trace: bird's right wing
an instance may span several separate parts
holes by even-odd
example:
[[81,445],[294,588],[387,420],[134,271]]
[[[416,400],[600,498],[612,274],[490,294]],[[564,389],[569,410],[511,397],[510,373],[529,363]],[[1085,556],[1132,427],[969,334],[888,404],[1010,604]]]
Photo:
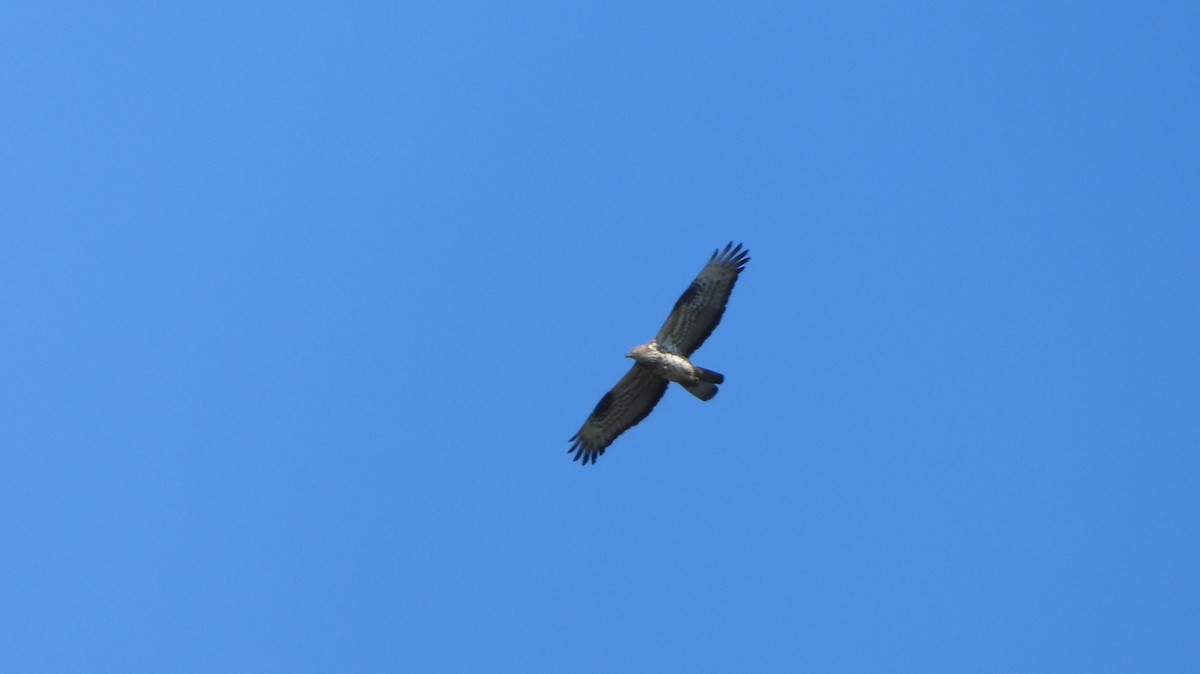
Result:
[[731,242],[722,250],[715,250],[708,263],[678,300],[671,313],[655,338],[660,347],[668,352],[688,357],[703,344],[719,323],[724,313],[731,293],[741,271],[750,260],[749,252],[739,243],[735,248]]
[[638,423],[648,415],[665,393],[669,381],[654,373],[650,367],[638,363],[618,382],[614,388],[604,395],[582,427],[570,440],[574,441],[568,453],[575,452],[574,460],[582,460],[582,465],[593,463],[620,434]]

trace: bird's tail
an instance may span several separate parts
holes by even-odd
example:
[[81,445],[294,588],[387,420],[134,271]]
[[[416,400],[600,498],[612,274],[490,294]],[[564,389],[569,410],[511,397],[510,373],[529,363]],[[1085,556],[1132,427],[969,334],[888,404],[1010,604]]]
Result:
[[684,388],[690,393],[703,401],[707,401],[713,398],[718,393],[718,388],[715,384],[708,382],[702,381],[696,384],[683,384]]
[[701,381],[716,384],[720,384],[724,383],[724,376],[720,373],[694,366],[697,375]]

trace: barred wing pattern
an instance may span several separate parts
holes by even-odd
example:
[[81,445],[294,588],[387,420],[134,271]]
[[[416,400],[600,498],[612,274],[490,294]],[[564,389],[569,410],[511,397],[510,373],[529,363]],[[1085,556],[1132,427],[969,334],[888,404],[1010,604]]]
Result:
[[739,274],[750,259],[748,249],[743,250],[740,242],[735,248],[731,242],[722,250],[715,250],[708,263],[680,298],[656,337],[659,348],[688,358],[701,346],[719,323],[725,311],[727,303]]
[[634,366],[599,402],[578,433],[569,440],[575,441],[567,453],[575,452],[574,460],[582,460],[582,465],[592,464],[619,435],[645,418],[652,410],[665,393],[669,382],[657,375],[649,367],[639,363]]

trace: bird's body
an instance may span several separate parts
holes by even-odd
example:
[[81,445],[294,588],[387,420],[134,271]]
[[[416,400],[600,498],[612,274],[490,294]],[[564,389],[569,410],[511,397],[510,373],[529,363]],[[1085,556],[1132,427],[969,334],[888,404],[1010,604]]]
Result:
[[678,383],[702,400],[710,400],[718,390],[715,384],[723,383],[724,377],[717,373],[696,366],[683,356],[661,350],[655,340],[631,350],[627,356],[648,367],[665,380]]
[[704,402],[714,397],[724,379],[723,375],[695,365],[688,359],[704,342],[720,321],[738,275],[749,260],[749,251],[730,243],[725,248],[714,252],[708,263],[679,299],[655,339],[633,348],[626,356],[635,360],[634,366],[599,402],[579,432],[571,438],[573,443],[570,449],[583,464],[594,463],[596,459],[616,437],[646,417],[665,393],[669,382],[676,382]]

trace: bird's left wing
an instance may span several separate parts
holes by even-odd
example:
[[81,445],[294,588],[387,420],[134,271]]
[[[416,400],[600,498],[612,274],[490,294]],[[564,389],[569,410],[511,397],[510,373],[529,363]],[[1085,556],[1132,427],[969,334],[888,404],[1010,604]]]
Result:
[[634,365],[615,387],[603,396],[581,429],[570,440],[574,441],[568,453],[575,452],[574,460],[582,460],[582,465],[592,464],[619,435],[645,418],[663,396],[668,385],[668,381],[654,373],[650,367],[639,363]]
[[669,352],[688,357],[701,346],[719,323],[739,274],[750,259],[748,249],[744,250],[740,242],[735,248],[731,242],[722,250],[715,250],[708,263],[679,299],[656,337],[659,347]]

